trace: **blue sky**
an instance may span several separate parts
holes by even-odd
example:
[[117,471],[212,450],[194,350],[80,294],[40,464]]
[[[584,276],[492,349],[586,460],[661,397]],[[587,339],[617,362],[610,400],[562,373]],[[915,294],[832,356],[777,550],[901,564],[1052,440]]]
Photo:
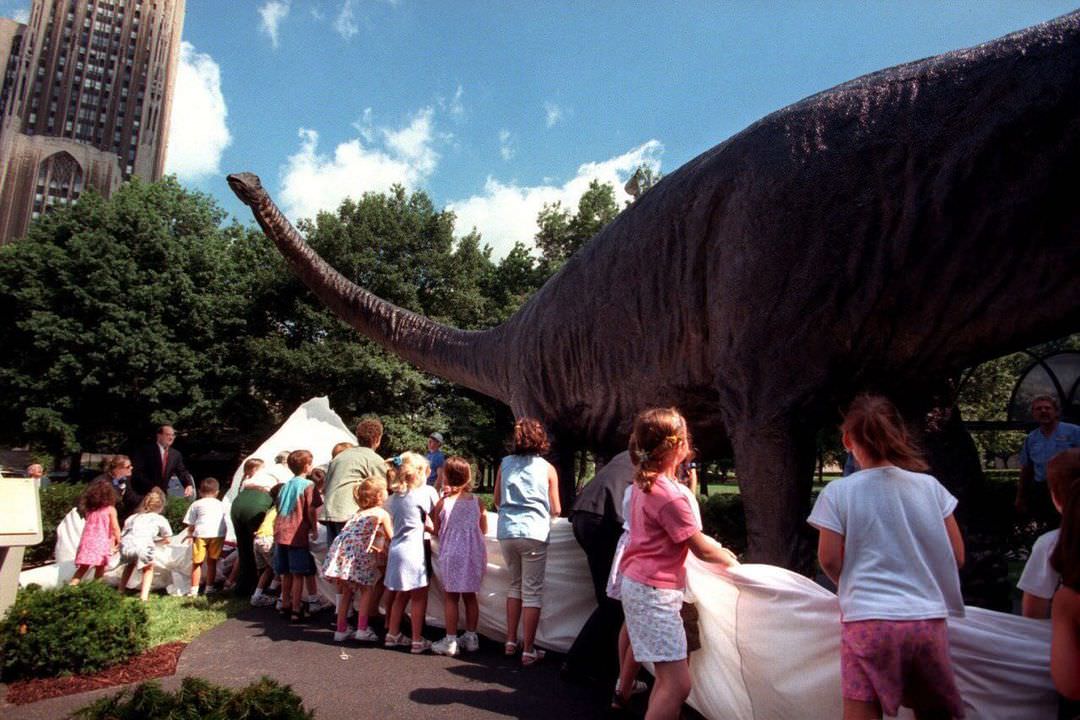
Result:
[[[242,170],[255,171],[294,220],[337,205],[343,197],[387,189],[394,181],[429,192],[436,204],[456,211],[460,233],[476,226],[499,257],[517,240],[530,240],[541,204],[558,200],[572,206],[593,176],[620,185],[640,162],[671,171],[766,114],[813,93],[876,69],[979,43],[1065,13],[1076,7],[1067,2],[802,2],[585,2],[350,0],[188,0],[168,166],[186,185],[209,193],[245,223],[250,217],[226,189],[224,174]],[[29,8],[29,0],[0,0],[0,15],[15,16]]]

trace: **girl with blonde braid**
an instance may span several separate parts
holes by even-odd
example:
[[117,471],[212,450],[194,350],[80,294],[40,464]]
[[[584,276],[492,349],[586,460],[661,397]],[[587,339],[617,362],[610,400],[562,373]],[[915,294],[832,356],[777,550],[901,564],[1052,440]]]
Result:
[[676,470],[689,451],[689,438],[685,420],[675,408],[645,410],[636,418],[630,442],[630,454],[637,468],[630,504],[630,538],[619,567],[622,576],[621,595],[631,647],[636,662],[654,662],[656,681],[649,700],[646,720],[676,719],[691,689],[686,636],[680,613],[686,584],[685,559],[689,550],[704,561],[729,566],[738,564],[734,555],[704,533],[687,496],[675,481]]

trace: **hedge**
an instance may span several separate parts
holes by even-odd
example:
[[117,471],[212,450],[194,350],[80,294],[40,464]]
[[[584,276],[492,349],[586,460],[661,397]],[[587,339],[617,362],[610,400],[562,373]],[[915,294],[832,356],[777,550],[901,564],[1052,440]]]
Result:
[[115,695],[101,699],[77,711],[73,716],[85,720],[142,720],[149,717],[158,720],[235,720],[308,720],[314,717],[314,713],[305,709],[300,698],[291,688],[264,676],[258,681],[238,691],[215,685],[201,678],[189,677],[184,679],[179,690],[173,693],[165,692],[157,682],[144,683],[131,690],[124,690]]

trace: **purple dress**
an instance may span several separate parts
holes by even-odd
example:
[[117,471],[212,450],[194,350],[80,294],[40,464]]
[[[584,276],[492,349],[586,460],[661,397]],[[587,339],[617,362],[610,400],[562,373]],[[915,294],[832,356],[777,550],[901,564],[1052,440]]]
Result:
[[459,593],[478,593],[487,563],[485,539],[479,527],[481,509],[475,496],[466,499],[444,500],[440,515],[439,552],[438,558],[439,576],[445,591]]
[[113,549],[110,515],[111,506],[107,506],[88,512],[75,558],[76,565],[83,565],[92,567],[107,566]]

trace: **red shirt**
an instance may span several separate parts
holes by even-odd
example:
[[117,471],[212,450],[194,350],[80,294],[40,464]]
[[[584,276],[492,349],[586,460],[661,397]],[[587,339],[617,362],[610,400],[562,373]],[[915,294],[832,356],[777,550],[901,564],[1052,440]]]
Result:
[[274,542],[278,544],[293,547],[309,547],[309,534],[314,526],[316,510],[324,504],[321,496],[312,483],[303,491],[291,513],[284,516],[279,514],[275,520],[274,531]]
[[630,538],[620,565],[620,572],[633,580],[656,588],[681,589],[685,587],[685,559],[688,552],[688,540],[701,530],[688,500],[671,478],[661,476],[655,481],[649,493],[645,493],[637,485],[632,489],[630,520]]

